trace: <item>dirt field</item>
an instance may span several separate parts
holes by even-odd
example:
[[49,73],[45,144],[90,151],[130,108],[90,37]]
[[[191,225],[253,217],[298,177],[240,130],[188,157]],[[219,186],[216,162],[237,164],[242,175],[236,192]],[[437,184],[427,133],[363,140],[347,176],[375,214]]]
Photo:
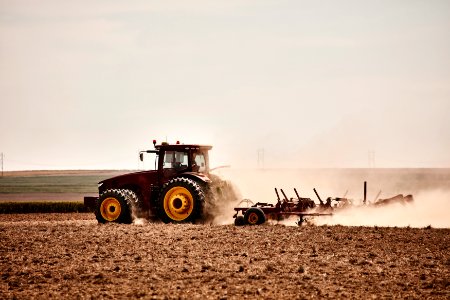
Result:
[[193,225],[167,225],[156,223],[137,225],[97,224],[92,214],[26,214],[22,215],[0,215],[0,299],[29,298],[146,298],[223,299],[254,298],[277,299],[318,298],[425,298],[450,299],[450,229],[317,226],[289,227],[278,225],[267,225],[252,227]]

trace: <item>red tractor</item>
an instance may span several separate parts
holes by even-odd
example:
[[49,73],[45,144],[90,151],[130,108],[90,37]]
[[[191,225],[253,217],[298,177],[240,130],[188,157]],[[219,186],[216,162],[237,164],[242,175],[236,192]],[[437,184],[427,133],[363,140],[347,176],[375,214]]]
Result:
[[156,154],[155,165],[155,170],[144,171],[127,174],[104,180],[98,183],[99,197],[84,197],[84,204],[94,210],[99,223],[113,222],[124,223],[131,223],[134,217],[157,218],[166,223],[193,222],[200,219],[204,216],[203,210],[206,202],[212,195],[212,180],[218,180],[217,176],[210,175],[208,151],[213,147],[204,145],[182,144],[173,144],[163,143],[157,146],[154,140],[154,150],[140,151],[140,160],[143,161],[144,153]]

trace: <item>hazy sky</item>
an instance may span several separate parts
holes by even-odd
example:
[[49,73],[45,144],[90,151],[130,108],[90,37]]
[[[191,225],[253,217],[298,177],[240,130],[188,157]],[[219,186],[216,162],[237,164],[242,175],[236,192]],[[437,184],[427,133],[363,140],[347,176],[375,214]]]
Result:
[[0,152],[5,153],[5,170],[31,169],[138,168],[137,151],[152,148],[152,139],[213,144],[212,165],[229,164],[233,166],[256,167],[258,149],[264,148],[266,167],[368,167],[368,151],[374,151],[376,167],[450,167],[450,1],[297,1],[147,1],[43,1],[0,0]]

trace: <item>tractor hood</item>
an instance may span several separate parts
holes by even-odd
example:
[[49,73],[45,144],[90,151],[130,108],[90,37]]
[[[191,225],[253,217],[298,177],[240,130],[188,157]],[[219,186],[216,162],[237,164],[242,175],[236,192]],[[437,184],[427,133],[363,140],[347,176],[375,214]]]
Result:
[[157,170],[151,170],[149,171],[143,171],[125,174],[114,177],[100,181],[98,184],[99,191],[101,192],[108,189],[133,189],[133,187],[142,187],[149,186],[157,182]]

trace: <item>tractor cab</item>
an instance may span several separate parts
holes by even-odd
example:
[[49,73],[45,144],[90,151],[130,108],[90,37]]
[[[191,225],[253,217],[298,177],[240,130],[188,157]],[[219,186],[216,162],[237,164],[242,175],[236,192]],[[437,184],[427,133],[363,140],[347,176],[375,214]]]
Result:
[[177,172],[195,172],[207,174],[209,173],[208,155],[208,149],[204,149],[204,147],[179,147],[168,149],[164,149],[160,147],[159,155],[159,159],[162,164],[161,169],[172,169]]
[[143,153],[154,153],[157,155],[155,163],[155,168],[158,173],[161,183],[165,182],[169,179],[185,173],[194,173],[203,176],[208,176],[210,171],[209,166],[209,159],[208,152],[213,146],[188,144],[178,144],[180,143],[173,144],[163,143],[158,146],[154,140],[155,150],[140,151],[140,160],[143,161]]

